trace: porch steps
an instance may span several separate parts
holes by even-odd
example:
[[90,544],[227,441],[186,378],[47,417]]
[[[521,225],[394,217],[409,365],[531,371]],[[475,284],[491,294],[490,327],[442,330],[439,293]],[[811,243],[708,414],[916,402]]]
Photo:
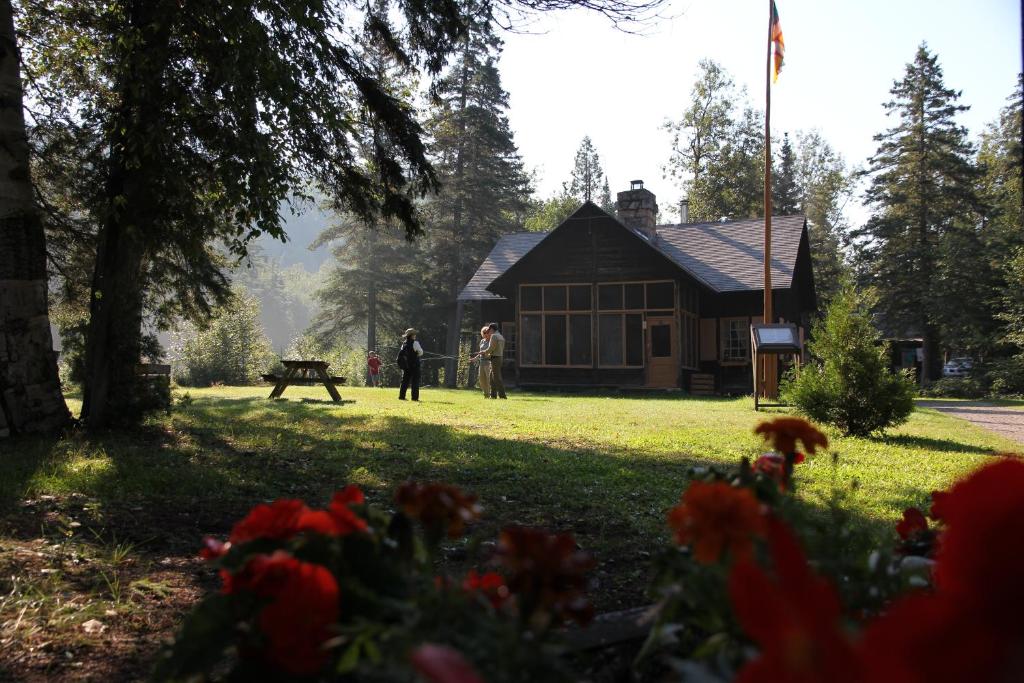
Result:
[[695,373],[690,376],[690,389],[689,393],[692,395],[705,396],[710,396],[715,395],[715,379],[713,374],[701,373]]

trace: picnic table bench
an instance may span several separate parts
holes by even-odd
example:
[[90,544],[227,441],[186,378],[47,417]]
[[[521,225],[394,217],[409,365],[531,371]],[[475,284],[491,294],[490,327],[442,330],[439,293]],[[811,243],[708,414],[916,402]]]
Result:
[[341,402],[341,397],[336,388],[337,384],[344,384],[346,377],[330,376],[327,372],[328,365],[327,361],[311,360],[282,360],[285,370],[283,376],[268,374],[262,376],[264,380],[275,384],[269,398],[273,399],[281,397],[287,387],[292,384],[307,385],[324,384],[334,402]]

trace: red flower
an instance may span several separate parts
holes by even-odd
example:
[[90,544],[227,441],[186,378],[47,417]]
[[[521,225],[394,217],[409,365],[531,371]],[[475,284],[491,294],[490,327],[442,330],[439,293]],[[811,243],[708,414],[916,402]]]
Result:
[[460,652],[448,646],[426,643],[418,647],[410,654],[410,660],[415,670],[428,681],[432,683],[483,683],[483,680],[475,670],[465,659]]
[[998,675],[1000,668],[1005,668],[1005,636],[975,613],[954,601],[928,594],[915,594],[900,599],[882,616],[869,625],[863,636],[860,649],[865,671],[864,681],[884,683],[959,683],[963,681],[1007,681],[1024,679],[1024,671],[1018,671],[1016,676]]
[[407,517],[419,520],[431,533],[439,533],[445,530],[450,538],[457,538],[464,533],[466,524],[478,518],[481,512],[476,495],[466,494],[457,487],[448,484],[438,483],[421,484],[414,482],[406,482],[400,486],[396,493],[395,500]]
[[904,510],[903,516],[900,522],[896,525],[896,530],[901,539],[906,540],[912,536],[928,530],[928,525],[927,520],[923,513],[917,508],[912,507]]
[[516,596],[524,619],[532,619],[545,627],[548,614],[585,624],[593,617],[593,608],[586,596],[586,572],[596,564],[590,555],[578,549],[571,534],[551,534],[543,530],[519,526],[510,526],[503,529],[499,537],[496,562],[506,569],[507,585],[511,593]]
[[[774,452],[762,454],[755,462],[753,468],[754,472],[759,472],[771,479],[775,480],[779,486],[780,490],[786,491],[788,484],[785,466],[785,456]],[[796,452],[793,461],[796,464],[804,462],[805,457],[802,453]]]
[[333,521],[335,535],[345,535],[355,532],[365,532],[368,527],[367,522],[352,511],[349,506],[364,504],[364,498],[363,493],[356,486],[350,485],[343,490],[336,492],[328,509],[328,513]]
[[223,556],[227,553],[231,546],[231,542],[225,543],[220,541],[212,537],[205,537],[203,540],[203,546],[200,550],[199,555],[203,560],[213,560]]
[[841,627],[841,606],[837,595],[831,585],[811,571],[795,537],[783,523],[773,518],[766,525],[774,568],[773,577],[749,560],[738,561],[731,571],[729,590],[735,614],[744,629],[760,647],[760,655],[742,669],[736,679],[738,683],[771,682],[840,683],[859,680],[859,667],[854,650]]
[[931,492],[932,504],[929,512],[929,516],[936,521],[945,521],[944,505],[948,496],[948,492],[935,490]]
[[828,441],[826,436],[809,422],[801,418],[781,417],[759,424],[754,430],[755,434],[761,434],[766,440],[771,442],[774,449],[784,454],[795,453],[797,440],[802,442],[805,450],[812,455],[816,452],[817,447],[828,448]]
[[936,584],[945,593],[955,595],[965,600],[982,601],[996,613],[1010,616],[1004,610],[1012,604],[1024,615],[1024,495],[1024,461],[1006,458],[985,467],[956,483],[941,501],[941,513],[946,526],[940,542],[936,560]]
[[324,644],[332,635],[330,627],[338,618],[339,589],[333,575],[323,566],[299,561],[281,550],[271,555],[259,555],[254,557],[235,575],[226,574],[225,593],[249,592],[270,601],[260,610],[257,623],[268,641],[261,655],[270,663],[288,673],[296,675],[309,675],[317,672],[327,660],[328,654],[323,648]]
[[668,524],[675,532],[675,541],[681,545],[690,545],[698,562],[709,564],[719,561],[726,552],[735,559],[749,556],[753,546],[753,538],[764,534],[765,520],[761,505],[749,489],[735,487],[723,482],[693,482],[681,496],[681,502],[668,513]]
[[249,514],[234,526],[229,538],[232,543],[237,544],[253,540],[259,538],[285,540],[297,533],[299,521],[309,510],[301,500],[287,499],[279,499],[269,505],[261,504],[254,507]]
[[245,518],[236,524],[231,533],[230,542],[238,544],[259,538],[279,540],[286,540],[299,533],[306,532],[340,536],[367,530],[367,523],[350,510],[348,505],[363,503],[363,496],[357,487],[349,486],[336,493],[328,511],[311,510],[301,500],[279,499],[269,505],[263,504],[255,506]]
[[933,497],[945,526],[936,556],[934,593],[915,595],[901,599],[867,629],[862,645],[869,680],[919,682],[1024,680],[1024,581],[1024,546],[1024,462],[1004,458],[977,471],[955,484],[946,494]]
[[476,570],[470,570],[462,584],[463,590],[472,593],[479,593],[489,601],[494,609],[499,609],[507,602],[510,596],[510,592],[503,576],[494,572],[489,572],[482,575],[478,574]]

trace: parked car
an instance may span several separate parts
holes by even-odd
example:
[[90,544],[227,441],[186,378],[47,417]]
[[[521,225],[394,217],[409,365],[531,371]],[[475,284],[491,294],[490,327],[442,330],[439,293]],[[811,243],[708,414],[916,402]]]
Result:
[[973,367],[973,362],[971,358],[965,357],[952,358],[943,365],[943,377],[964,377],[969,375]]

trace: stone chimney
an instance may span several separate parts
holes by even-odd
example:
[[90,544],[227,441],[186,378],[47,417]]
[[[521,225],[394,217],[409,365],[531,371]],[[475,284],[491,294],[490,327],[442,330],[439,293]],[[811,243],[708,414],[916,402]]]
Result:
[[629,191],[617,193],[617,217],[625,226],[638,230],[652,241],[657,237],[656,224],[658,209],[655,194],[643,188],[643,180],[633,180]]
[[689,223],[689,202],[688,198],[682,198],[680,205],[680,224],[685,224]]

